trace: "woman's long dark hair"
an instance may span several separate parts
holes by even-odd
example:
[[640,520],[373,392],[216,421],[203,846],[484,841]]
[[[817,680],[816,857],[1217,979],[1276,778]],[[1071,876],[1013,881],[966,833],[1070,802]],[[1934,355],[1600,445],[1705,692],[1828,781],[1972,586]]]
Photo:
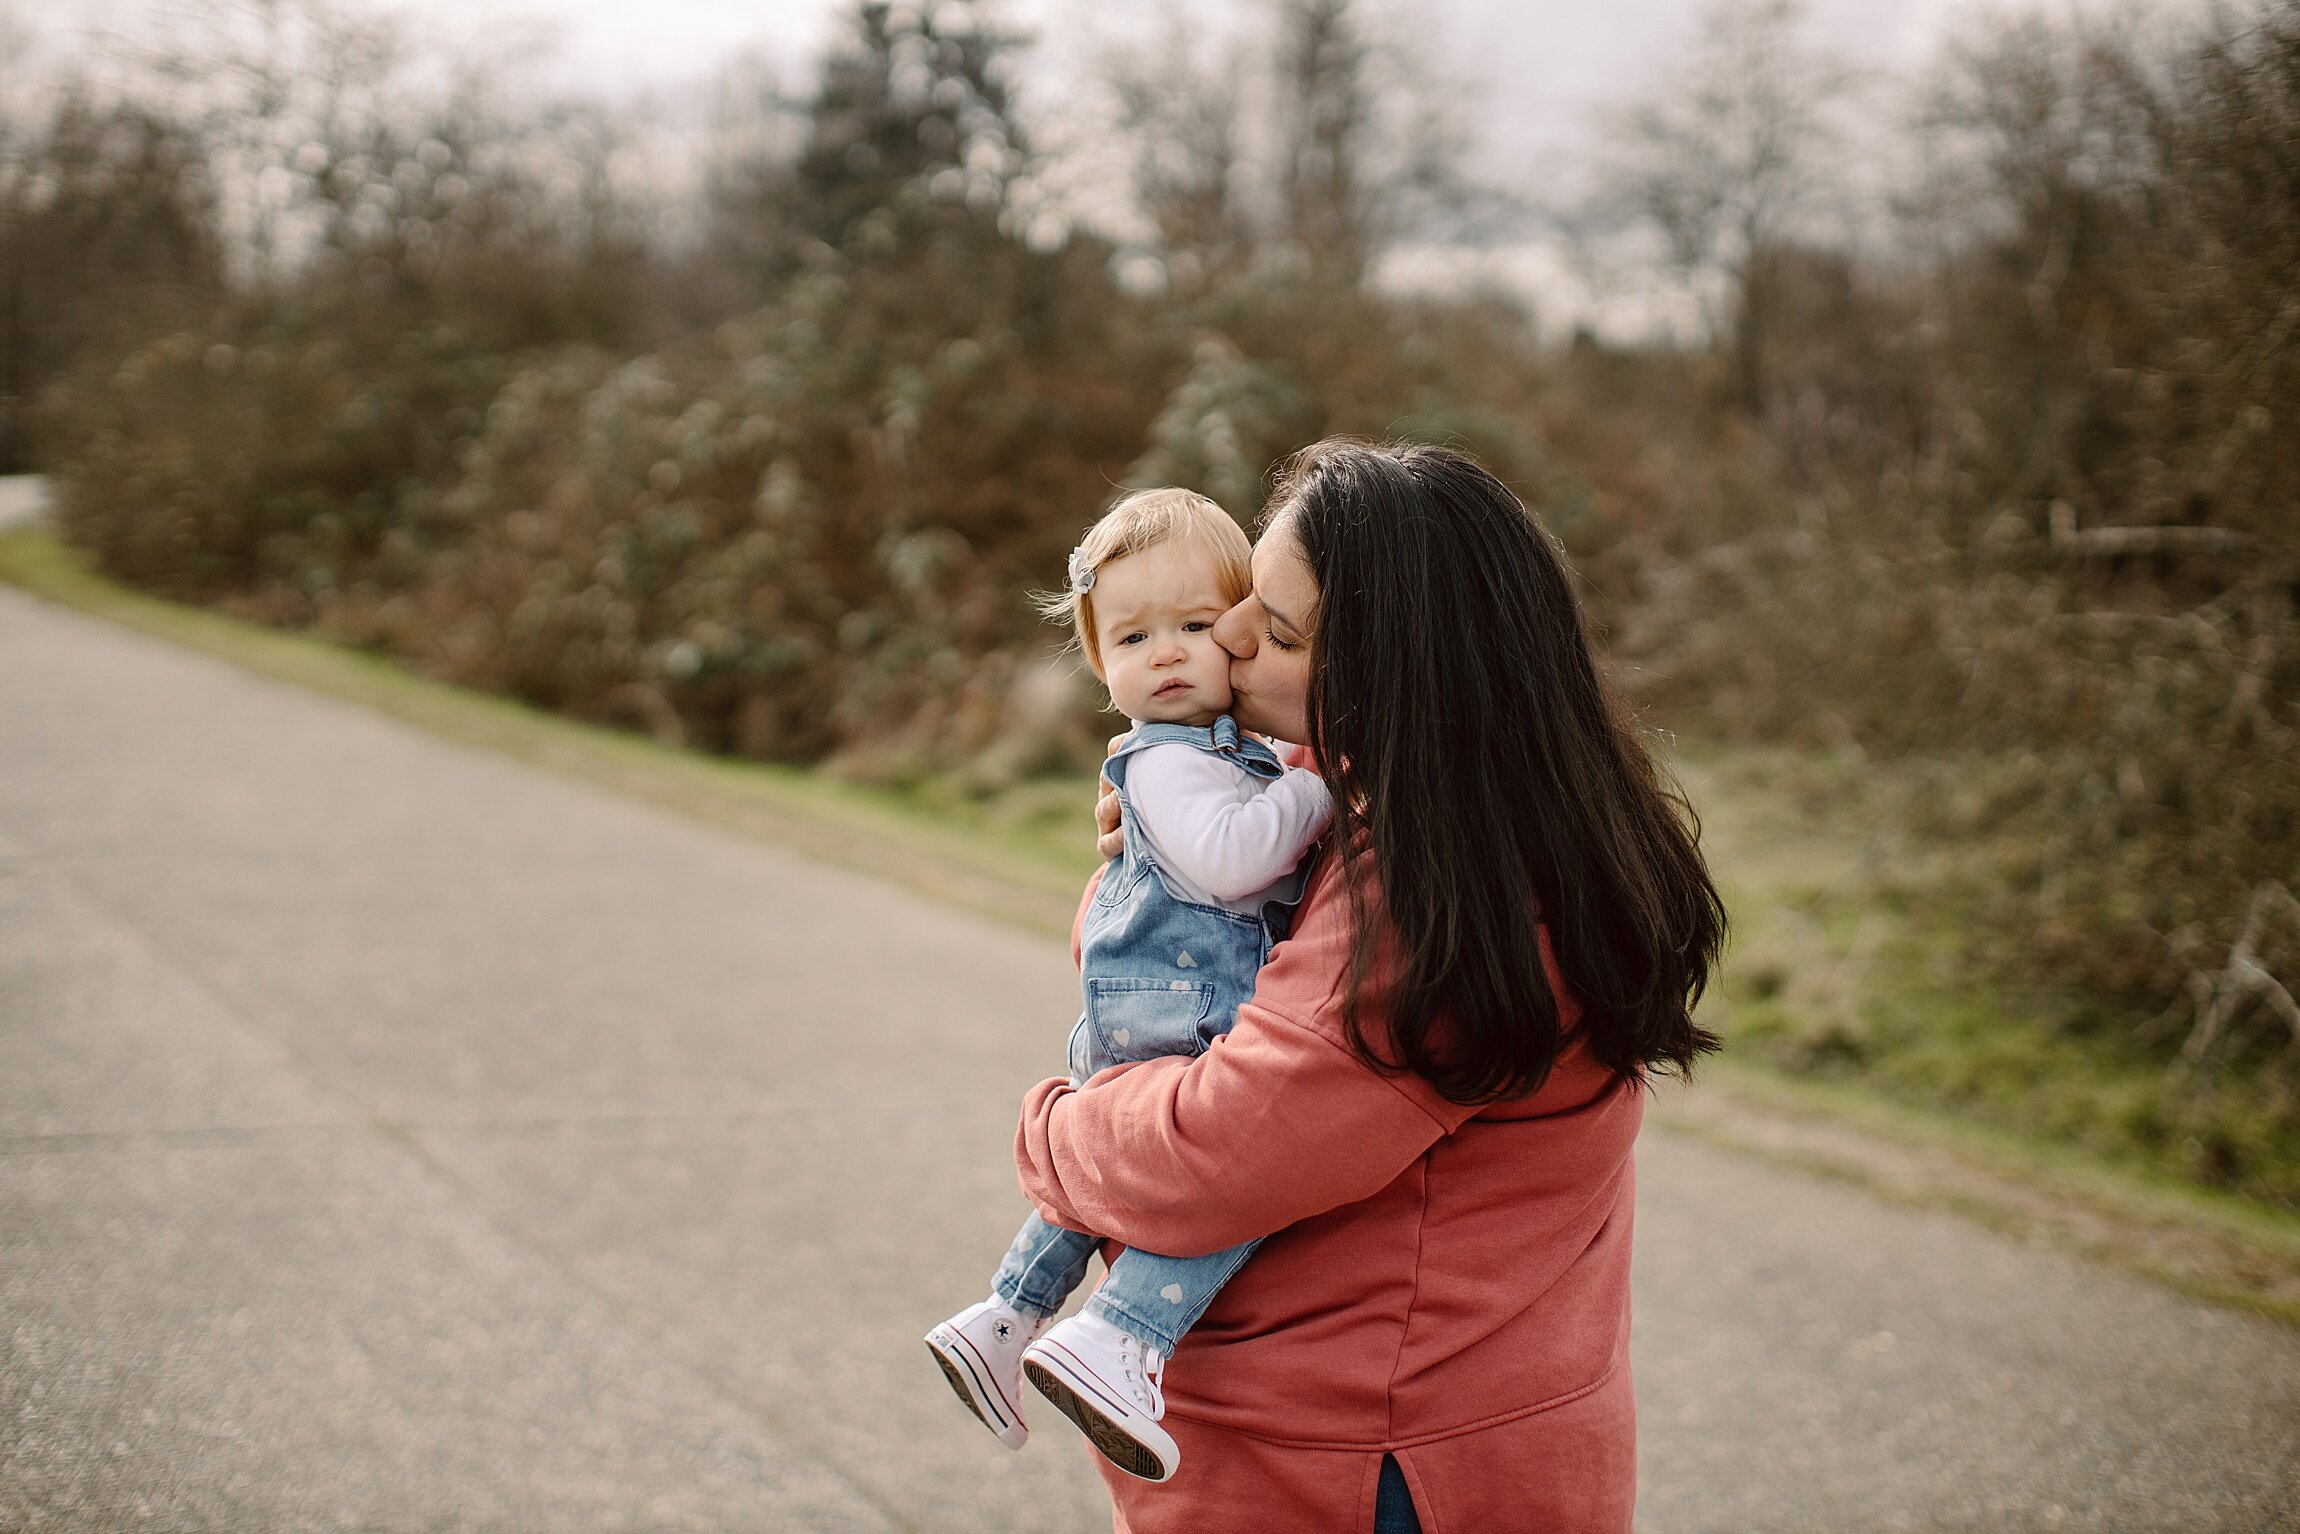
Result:
[[[1535,917],[1547,925],[1559,972],[1581,1011],[1578,1031],[1595,1060],[1629,1080],[1653,1071],[1684,1073],[1719,1041],[1690,1016],[1724,943],[1725,911],[1698,849],[1698,821],[1661,775],[1598,674],[1565,563],[1523,503],[1475,461],[1447,449],[1327,440],[1297,455],[1280,481],[1267,521],[1297,538],[1320,587],[1307,713],[1312,745],[1334,791],[1344,868],[1359,907],[1347,994],[1350,1041],[1371,1065],[1416,1073],[1464,1105],[1527,1095],[1546,1082],[1562,1046],[1560,1009],[1535,941]],[[1374,973],[1383,972],[1385,1039],[1369,1039],[1359,1001]],[[1370,920],[1363,899],[1370,864],[1387,922]]]

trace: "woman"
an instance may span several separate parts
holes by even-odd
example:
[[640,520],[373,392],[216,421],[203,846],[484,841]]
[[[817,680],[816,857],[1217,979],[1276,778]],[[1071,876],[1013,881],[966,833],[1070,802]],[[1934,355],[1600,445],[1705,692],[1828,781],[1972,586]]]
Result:
[[1597,676],[1565,566],[1524,507],[1482,467],[1441,448],[1378,448],[1337,439],[1302,453],[1279,486],[1254,555],[1254,592],[1218,623],[1242,726],[1308,745],[1338,804],[1331,846],[1231,1034],[1199,1057],[1157,1059],[1103,1073],[1081,1090],[1048,1080],[1025,1099],[1016,1151],[1025,1192],[1048,1220],[1181,1257],[1268,1237],[1186,1338],[1165,1374],[1165,1424],[1182,1450],[1176,1479],[1152,1486],[1105,1467],[1121,1531],[1629,1530],[1634,1494],[1634,1407],[1627,1361],[1633,1145],[1649,1072],[1683,1072],[1716,1041],[1689,1018],[1722,942],[1724,915],[1688,822]]

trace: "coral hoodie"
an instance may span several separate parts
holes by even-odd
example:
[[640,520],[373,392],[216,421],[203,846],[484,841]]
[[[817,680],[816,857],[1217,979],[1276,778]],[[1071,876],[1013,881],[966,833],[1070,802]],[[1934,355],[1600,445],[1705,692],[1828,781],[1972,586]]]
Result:
[[[1119,1530],[1143,1534],[1329,1534],[1370,1530],[1382,1455],[1398,1457],[1427,1534],[1629,1530],[1634,1496],[1634,1408],[1627,1356],[1634,1142],[1642,1117],[1642,1095],[1569,1043],[1544,1087],[1530,1098],[1472,1108],[1448,1102],[1417,1076],[1387,1077],[1364,1064],[1347,1044],[1342,1013],[1353,915],[1331,857],[1312,876],[1290,938],[1275,948],[1233,1030],[1203,1054],[1122,1065],[1074,1090],[1061,1078],[1040,1083],[1025,1099],[1015,1148],[1023,1191],[1049,1220],[1171,1255],[1207,1254],[1259,1235],[1269,1238],[1187,1336],[1165,1371],[1166,1424],[1183,1452],[1176,1478],[1153,1486],[1104,1466]],[[1367,1022],[1378,1025],[1380,990],[1368,988]],[[1543,955],[1563,996],[1544,930]]]

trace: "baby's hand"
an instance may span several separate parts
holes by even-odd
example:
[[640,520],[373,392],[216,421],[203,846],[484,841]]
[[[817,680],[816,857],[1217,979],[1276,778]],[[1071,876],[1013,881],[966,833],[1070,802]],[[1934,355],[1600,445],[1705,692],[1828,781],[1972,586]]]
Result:
[[[1095,806],[1095,818],[1098,834],[1097,851],[1106,861],[1121,856],[1125,842],[1117,791],[1105,776],[1101,781],[1101,791]],[[1110,738],[1105,756],[1113,755],[1130,736],[1129,732]]]

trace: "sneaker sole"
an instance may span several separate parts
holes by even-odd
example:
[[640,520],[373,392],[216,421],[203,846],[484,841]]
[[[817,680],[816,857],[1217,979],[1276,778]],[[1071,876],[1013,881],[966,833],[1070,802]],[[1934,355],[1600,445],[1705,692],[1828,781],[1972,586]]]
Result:
[[[1000,1424],[996,1407],[986,1408],[988,1396],[977,1393],[976,1382],[970,1378],[971,1366],[965,1366],[930,1337],[926,1342],[929,1351],[956,1395],[986,1428],[1005,1442],[1004,1434],[1022,1426],[1018,1419],[1011,1427]],[[1019,1444],[1006,1444],[1010,1448],[1020,1448]]]
[[1116,1422],[1079,1395],[1062,1377],[1034,1359],[1025,1358],[1022,1369],[1029,1382],[1084,1433],[1097,1450],[1120,1470],[1147,1481],[1162,1482],[1170,1478],[1171,1470],[1162,1463],[1154,1451],[1124,1431]]

